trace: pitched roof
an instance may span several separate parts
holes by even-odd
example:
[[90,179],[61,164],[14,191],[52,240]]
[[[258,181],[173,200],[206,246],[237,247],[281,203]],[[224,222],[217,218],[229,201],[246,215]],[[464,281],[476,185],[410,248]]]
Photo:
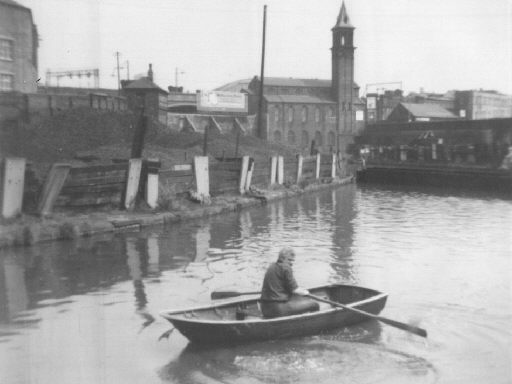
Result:
[[266,102],[275,103],[290,103],[311,104],[335,104],[336,102],[335,100],[307,95],[265,95]]
[[284,77],[264,77],[264,85],[269,86],[277,86],[300,87],[323,87],[327,88],[331,87],[331,80],[313,79],[286,78]]
[[243,90],[247,91],[249,85],[252,80],[253,79],[242,79],[240,80],[234,81],[223,85],[217,88],[215,88],[215,91],[236,92],[240,92]]
[[[294,87],[302,87],[325,88],[331,88],[332,80],[320,79],[303,79],[297,78],[275,77],[264,77],[264,85],[267,86]],[[222,91],[239,92],[243,90],[247,91],[250,83],[254,79],[241,79],[223,85],[214,89],[217,91]],[[358,84],[354,81],[354,87],[359,88]]]
[[441,118],[459,118],[451,112],[444,108],[440,106],[435,104],[421,103],[420,104],[414,103],[401,103],[398,105],[401,105],[413,115],[413,116],[418,117]]
[[350,19],[347,11],[345,5],[344,1],[343,0],[340,12],[337,19],[336,24],[333,28],[354,28],[350,21]]
[[167,93],[166,91],[161,88],[153,82],[146,77],[142,77],[142,78],[133,81],[128,85],[124,88],[126,89],[139,90],[157,90],[160,92]]

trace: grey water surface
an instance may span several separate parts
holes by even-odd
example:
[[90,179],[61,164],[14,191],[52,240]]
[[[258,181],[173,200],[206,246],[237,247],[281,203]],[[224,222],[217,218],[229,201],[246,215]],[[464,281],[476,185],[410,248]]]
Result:
[[[486,193],[461,193],[427,189],[345,186],[328,191],[275,202],[241,212],[150,230],[105,235],[0,251],[0,383],[96,384],[105,383],[453,383],[512,383],[512,201]],[[158,340],[172,326],[158,315],[160,310],[208,304],[213,289],[259,290],[266,266],[275,259],[279,249],[287,244],[297,250],[295,271],[298,282],[307,287],[336,281],[375,288],[390,294],[383,316],[427,328],[429,336],[427,340],[374,321],[313,336],[228,347],[204,347],[191,345],[178,331]]]

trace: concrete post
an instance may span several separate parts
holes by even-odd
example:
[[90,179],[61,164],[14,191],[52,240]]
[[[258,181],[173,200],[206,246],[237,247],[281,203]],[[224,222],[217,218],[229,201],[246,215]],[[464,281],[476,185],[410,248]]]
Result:
[[277,182],[280,186],[281,185],[284,183],[284,160],[283,156],[278,156],[277,159]]
[[302,177],[303,161],[303,157],[302,155],[298,155],[297,158],[297,170],[296,183],[298,184]]
[[194,156],[194,171],[196,182],[198,198],[202,201],[209,198],[209,171],[208,156]]
[[437,160],[437,146],[434,142],[434,144],[432,144],[432,158],[433,160]]
[[333,178],[333,180],[336,176],[336,165],[337,157],[335,153],[332,153],[331,170],[331,178]]
[[137,195],[139,187],[141,171],[142,167],[142,159],[130,159],[129,164],[127,182],[125,196],[125,200],[124,205],[125,209],[133,209]]
[[1,189],[0,192],[1,202],[1,213],[3,218],[11,218],[21,214],[22,206],[24,187],[25,168],[26,162],[24,158],[6,158],[3,163],[3,168],[0,172]]
[[58,164],[53,164],[47,177],[44,184],[37,211],[41,216],[47,215],[51,212],[54,204],[62,188],[69,173],[71,166],[70,164],[60,164],[56,163]]
[[272,185],[276,183],[277,175],[277,158],[276,156],[272,156],[271,158],[270,169],[270,185]]
[[245,187],[245,191],[248,191],[250,188],[252,180],[252,176],[254,168],[254,159],[250,157],[249,162],[248,169]]
[[147,204],[153,209],[157,207],[159,188],[159,169],[160,163],[158,159],[148,159],[147,166],[147,178],[145,194]]
[[320,178],[320,171],[321,161],[321,157],[320,153],[317,153],[316,156],[316,169],[315,178],[318,179]]
[[159,177],[158,173],[154,174],[148,173],[148,177],[146,187],[146,201],[149,206],[153,209],[157,207],[159,187]]
[[242,159],[241,169],[240,173],[239,188],[240,194],[244,194],[246,191],[246,184],[249,165],[249,156],[243,156]]

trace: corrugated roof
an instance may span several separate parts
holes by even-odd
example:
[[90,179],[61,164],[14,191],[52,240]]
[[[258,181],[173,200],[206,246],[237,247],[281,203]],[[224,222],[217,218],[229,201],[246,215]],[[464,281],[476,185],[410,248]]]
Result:
[[403,107],[409,111],[413,116],[418,117],[441,118],[459,118],[451,112],[444,108],[438,105],[434,104],[420,103],[421,104],[413,103],[400,103]]
[[161,88],[153,82],[146,77],[144,77],[137,80],[132,81],[129,85],[124,88],[127,89],[131,89],[135,90],[139,89],[142,90],[146,90],[150,89],[157,90],[164,93],[168,93],[166,91]]
[[266,102],[275,103],[291,103],[312,104],[333,104],[337,103],[334,100],[307,95],[265,95]]

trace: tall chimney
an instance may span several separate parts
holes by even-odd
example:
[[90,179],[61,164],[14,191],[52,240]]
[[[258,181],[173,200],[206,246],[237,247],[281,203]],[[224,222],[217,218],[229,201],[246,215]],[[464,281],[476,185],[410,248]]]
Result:
[[152,65],[150,62],[149,66],[148,73],[147,71],[148,79],[151,81],[153,81],[153,74]]

